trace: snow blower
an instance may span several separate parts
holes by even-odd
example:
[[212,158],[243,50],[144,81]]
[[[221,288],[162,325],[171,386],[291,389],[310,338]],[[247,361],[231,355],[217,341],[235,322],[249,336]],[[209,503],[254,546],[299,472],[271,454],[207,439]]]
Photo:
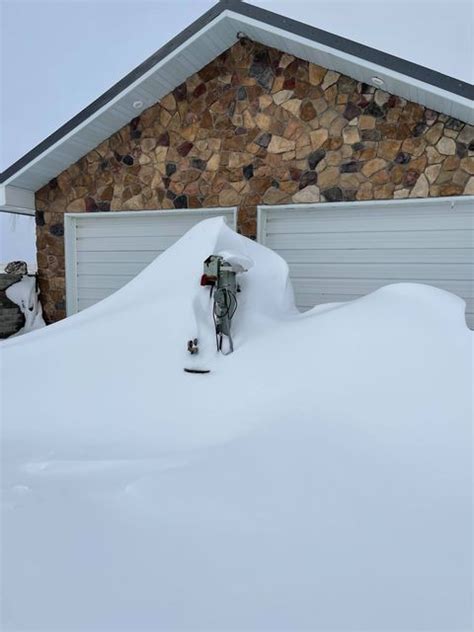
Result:
[[[200,283],[202,287],[210,287],[210,296],[213,301],[212,310],[216,340],[216,350],[227,356],[235,350],[231,333],[231,322],[238,306],[237,297],[240,287],[236,279],[236,275],[247,270],[253,263],[250,259],[230,253],[223,253],[219,255],[211,255],[204,261],[203,272]],[[198,339],[196,338],[187,342],[188,351],[192,356],[199,353]],[[184,368],[187,373],[210,373],[209,369]]]

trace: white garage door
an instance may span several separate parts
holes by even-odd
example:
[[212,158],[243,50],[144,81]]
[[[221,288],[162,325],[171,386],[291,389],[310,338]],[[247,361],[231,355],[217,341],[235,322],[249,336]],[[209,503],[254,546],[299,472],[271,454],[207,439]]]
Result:
[[259,208],[258,240],[278,253],[288,262],[298,308],[305,310],[319,304],[352,300],[387,284],[406,281],[430,284],[457,294],[467,301],[466,319],[470,327],[474,327],[474,196],[450,198],[299,205]]
[[236,223],[236,208],[207,209],[167,211],[145,211],[65,214],[66,277],[66,299],[68,315],[78,312],[98,302],[126,284],[167,248],[174,243],[193,226],[204,219],[217,216],[224,216],[228,224],[235,229]]

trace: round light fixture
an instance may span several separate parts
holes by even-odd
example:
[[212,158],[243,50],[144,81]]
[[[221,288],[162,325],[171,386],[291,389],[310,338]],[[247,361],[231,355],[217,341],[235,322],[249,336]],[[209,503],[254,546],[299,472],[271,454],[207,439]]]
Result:
[[384,80],[377,76],[372,77],[372,79],[373,85],[379,86],[379,87],[384,85]]
[[141,109],[143,106],[143,101],[139,100],[135,100],[132,105],[134,109]]

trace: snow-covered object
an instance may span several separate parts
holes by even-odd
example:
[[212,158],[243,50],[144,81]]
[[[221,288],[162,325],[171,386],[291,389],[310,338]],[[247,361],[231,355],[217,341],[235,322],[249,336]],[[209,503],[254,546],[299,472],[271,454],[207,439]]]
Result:
[[237,271],[241,272],[249,270],[254,264],[253,260],[249,257],[241,254],[228,251],[222,251],[217,254],[220,256],[233,266]]
[[[472,403],[472,334],[465,325],[463,300],[433,287],[405,284],[388,286],[356,301],[300,314],[295,311],[286,263],[271,251],[232,232],[220,219],[201,222],[115,295],[77,315],[28,336],[7,341],[1,348],[4,371],[2,389],[3,495],[3,624],[5,629],[90,630],[348,630],[469,629],[471,613]],[[199,286],[203,260],[211,253],[225,250],[249,256],[256,264],[240,278],[242,289],[233,326],[236,353],[223,357],[215,351],[208,289]],[[208,376],[183,373],[188,356],[185,343],[196,335],[207,352]]]
[[17,333],[12,336],[17,336],[44,327],[45,323],[42,314],[42,308],[39,296],[39,292],[36,286],[36,276],[23,275],[20,281],[10,286],[6,289],[5,293],[9,300],[18,305],[25,318],[25,324]]

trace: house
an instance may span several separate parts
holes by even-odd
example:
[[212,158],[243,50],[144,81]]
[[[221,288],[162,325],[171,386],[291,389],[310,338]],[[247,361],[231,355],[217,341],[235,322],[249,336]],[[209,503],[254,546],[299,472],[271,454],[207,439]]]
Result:
[[120,288],[199,219],[221,213],[242,233],[266,243],[288,260],[299,307],[304,309],[319,303],[350,300],[391,282],[410,281],[432,284],[460,295],[467,301],[467,321],[474,324],[473,255],[474,137],[473,86],[457,79],[237,0],[222,0],[200,18],[58,130],[0,175],[0,209],[36,214],[38,271],[45,316],[50,323],[89,306]]

